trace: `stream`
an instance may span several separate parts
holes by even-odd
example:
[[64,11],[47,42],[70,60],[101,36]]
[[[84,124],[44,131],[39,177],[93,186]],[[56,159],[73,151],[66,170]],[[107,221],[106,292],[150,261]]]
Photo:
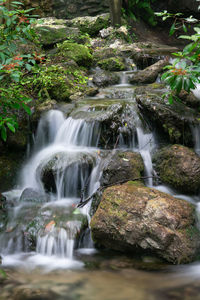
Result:
[[[142,156],[145,168],[146,185],[193,203],[199,208],[197,196],[191,197],[179,194],[165,185],[158,185],[153,180],[154,172],[151,157],[152,153],[160,146],[156,134],[141,117],[134,98],[134,87],[127,83],[128,72],[121,72],[121,84],[102,89],[97,96],[82,100],[82,104],[71,112],[66,114],[64,106],[58,110],[51,110],[43,115],[39,122],[33,145],[28,158],[22,166],[17,184],[14,189],[3,193],[8,203],[8,222],[5,232],[0,234],[0,254],[2,258],[2,266],[7,272],[9,280],[2,288],[0,299],[114,299],[199,299],[200,266],[198,262],[191,264],[179,266],[171,266],[148,256],[129,257],[108,251],[96,250],[91,237],[89,225],[91,218],[91,201],[79,209],[78,204],[94,194],[100,186],[103,165],[107,154],[112,150],[105,147],[99,147],[102,135],[101,123],[96,120],[102,112],[104,102],[113,103],[112,110],[121,102],[125,108],[123,112],[124,126],[121,130],[118,139],[113,147],[113,151],[124,150],[139,152]],[[193,128],[193,134],[195,141],[195,150],[199,154],[199,128]],[[127,123],[126,119],[133,120],[133,128]],[[102,104],[100,109],[93,104],[98,102]],[[85,120],[87,116],[91,116],[90,121]]]

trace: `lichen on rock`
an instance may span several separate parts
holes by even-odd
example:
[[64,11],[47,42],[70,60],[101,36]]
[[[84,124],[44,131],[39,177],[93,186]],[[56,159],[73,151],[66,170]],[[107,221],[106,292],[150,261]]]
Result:
[[184,200],[177,199],[167,194],[158,191],[154,189],[145,187],[141,182],[128,182],[122,185],[116,185],[105,189],[101,202],[96,212],[91,221],[92,236],[97,245],[103,246],[109,249],[135,254],[138,251],[145,253],[150,253],[158,256],[174,264],[184,263],[193,261],[198,253],[200,245],[200,234],[195,224],[195,209],[193,205]]

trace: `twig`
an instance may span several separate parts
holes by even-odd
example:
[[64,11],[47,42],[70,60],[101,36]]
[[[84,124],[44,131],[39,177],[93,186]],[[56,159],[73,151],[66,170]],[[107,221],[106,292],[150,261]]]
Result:
[[126,180],[128,179],[124,180],[121,180],[121,181],[106,185],[99,187],[92,195],[88,197],[87,197],[83,202],[81,198],[81,200],[77,206],[78,208],[82,207],[88,203],[93,197],[96,193],[104,189],[105,188],[120,184],[122,184],[128,181],[135,181],[145,179],[153,178],[157,178],[157,176],[147,176],[143,177],[140,177],[132,179]]

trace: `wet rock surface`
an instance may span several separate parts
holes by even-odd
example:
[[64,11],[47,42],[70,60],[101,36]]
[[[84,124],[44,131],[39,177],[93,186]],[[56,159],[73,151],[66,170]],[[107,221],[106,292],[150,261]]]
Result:
[[24,153],[12,153],[12,152],[8,150],[9,152],[0,155],[0,193],[10,189],[16,181],[16,177],[19,169],[20,163],[21,163],[24,156]]
[[163,71],[163,67],[167,65],[169,62],[166,60],[161,60],[143,70],[137,72],[136,74],[129,78],[130,83],[151,83],[155,82],[160,72],[161,73]]
[[120,79],[118,75],[113,73],[111,73],[107,71],[101,70],[99,67],[99,70],[98,68],[93,76],[92,74],[92,81],[95,86],[100,87],[105,87],[111,85],[118,84],[120,81]]
[[164,148],[160,150],[154,155],[153,160],[155,164],[155,168],[159,175],[162,181],[163,182],[170,185],[175,188],[179,191],[183,193],[187,193],[192,194],[198,193],[200,186],[200,158],[193,150],[183,146],[179,145],[169,146]]
[[105,190],[100,204],[95,214],[92,219],[91,224],[92,235],[96,243],[109,249],[133,253],[139,251],[146,251],[159,256],[172,263],[184,263],[192,261],[198,253],[199,245],[199,232],[195,225],[194,206],[184,200],[176,199],[169,195],[150,188],[145,187],[138,182],[128,182],[126,184],[110,187]]
[[184,104],[179,102],[175,102],[169,105],[169,103],[163,100],[161,96],[164,91],[158,91],[158,95],[156,91],[152,91],[141,89],[136,90],[136,94],[138,92],[136,99],[141,112],[144,117],[154,124],[157,130],[161,135],[165,134],[165,135],[171,143],[176,143],[183,144],[189,146],[193,146],[193,138],[191,132],[191,124],[197,123],[198,114],[195,110],[188,107]]
[[101,179],[101,184],[104,186],[120,182],[121,181],[129,181],[133,179],[142,177],[144,172],[144,167],[142,158],[140,154],[138,153],[128,152],[124,152],[117,150],[112,152],[111,152],[105,160],[103,167],[103,171]]

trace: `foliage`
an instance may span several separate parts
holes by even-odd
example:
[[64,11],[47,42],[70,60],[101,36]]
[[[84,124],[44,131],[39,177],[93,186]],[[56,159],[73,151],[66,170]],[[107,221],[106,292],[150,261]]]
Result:
[[[173,103],[173,99],[178,100],[178,96],[181,90],[185,90],[186,92],[190,93],[192,89],[195,89],[197,83],[200,83],[200,76],[199,78],[200,70],[200,27],[197,25],[194,29],[194,33],[191,35],[182,35],[178,38],[186,39],[191,42],[185,46],[183,50],[172,54],[177,57],[175,58],[172,64],[165,66],[167,67],[163,68],[168,70],[162,75],[161,79],[167,82],[170,88],[170,91],[163,95],[168,97],[169,103]],[[174,18],[174,20],[169,33],[171,35],[178,29],[182,28],[186,34],[187,30],[187,24],[196,23],[199,21],[191,16],[188,18],[182,18],[180,13],[176,14],[170,14],[165,11],[162,13],[157,13],[158,16],[162,16],[163,20],[170,18]]]
[[17,85],[20,81],[24,72],[30,72],[35,62],[35,56],[30,54],[26,55],[21,55],[17,53],[19,43],[25,44],[29,41],[32,41],[38,39],[32,25],[34,21],[34,16],[29,15],[32,9],[25,10],[22,8],[23,4],[19,2],[15,1],[11,3],[11,9],[6,8],[6,0],[0,0],[0,16],[2,24],[0,26],[0,86],[1,84],[0,92],[0,129],[1,137],[5,142],[7,138],[7,128],[13,132],[18,128],[16,110],[23,109],[29,114],[32,112],[27,104],[32,100],[30,98],[23,94]]
[[154,12],[151,7],[151,3],[156,1],[154,0],[142,0],[144,1],[136,0],[130,0],[128,1],[127,2],[127,10],[123,9],[123,13],[125,14],[135,21],[136,21],[138,17],[140,17],[146,21],[151,25],[156,25],[155,17]]

